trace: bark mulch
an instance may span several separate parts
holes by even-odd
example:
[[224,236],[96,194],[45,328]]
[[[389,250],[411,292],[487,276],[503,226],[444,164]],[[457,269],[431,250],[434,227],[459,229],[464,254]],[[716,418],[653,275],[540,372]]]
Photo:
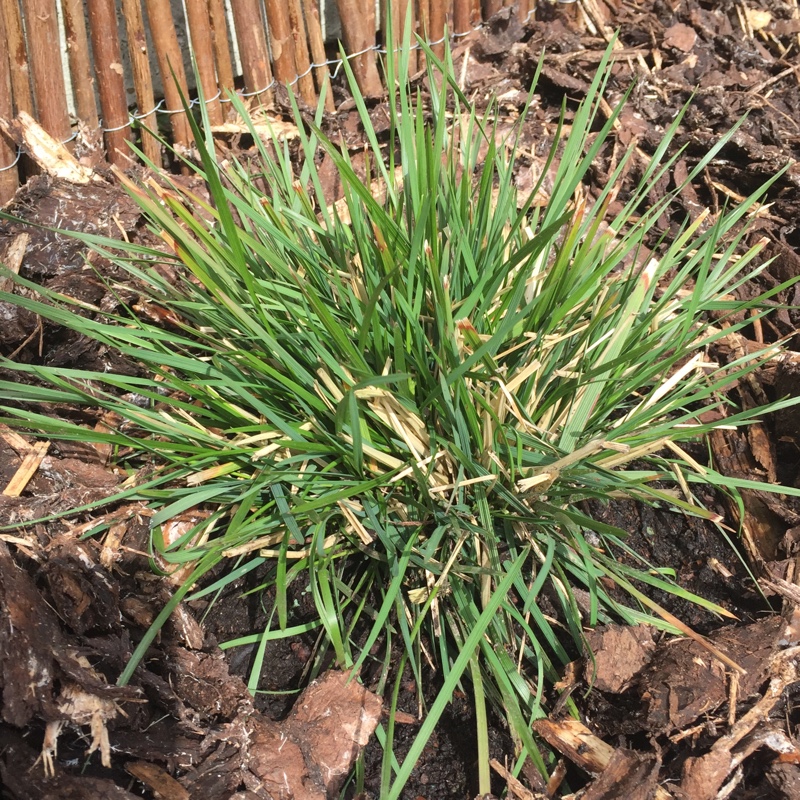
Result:
[[[260,575],[244,577],[209,608],[202,600],[179,606],[126,688],[114,685],[141,637],[171,594],[172,584],[149,568],[149,510],[138,502],[31,523],[107,497],[119,483],[110,452],[81,443],[37,442],[0,425],[0,779],[3,797],[12,800],[151,798],[207,800],[337,796],[357,756],[364,753],[364,797],[377,797],[381,752],[371,733],[382,718],[381,702],[372,692],[332,670],[309,683],[306,669],[314,641],[302,638],[269,646],[259,693],[253,699],[245,683],[253,648],[218,649],[219,641],[259,631],[270,600],[247,592],[259,584]],[[589,800],[664,798],[799,798],[800,792],[797,697],[800,644],[799,507],[785,498],[754,491],[744,494],[745,509],[708,497],[734,530],[745,523],[738,554],[715,528],[668,513],[623,503],[592,507],[591,512],[631,532],[631,544],[658,566],[674,566],[680,584],[723,605],[736,621],[722,620],[664,596],[655,598],[707,639],[666,639],[650,629],[609,626],[589,633],[592,654],[576,661],[549,695],[550,717],[534,723],[536,732],[561,758],[547,783],[529,768],[513,777],[514,745],[497,722],[491,730],[495,793],[521,799],[576,796]],[[568,125],[615,30],[619,30],[605,113],[633,86],[610,143],[599,155],[585,191],[597,194],[623,154],[634,149],[627,179],[635,182],[681,107],[691,100],[677,139],[683,153],[650,200],[682,180],[719,137],[748,115],[719,156],[658,223],[666,238],[686,219],[735,203],[800,155],[800,14],[796,0],[712,3],[695,0],[581,0],[572,4],[540,3],[535,15],[523,23],[509,7],[457,44],[453,56],[466,93],[480,106],[497,97],[501,129],[518,117],[542,52],[544,67],[524,135],[517,181],[521,189],[535,184],[564,104]],[[149,242],[136,206],[99,164],[82,184],[43,173],[29,180],[7,211],[37,227],[7,220],[0,224],[0,258],[23,276],[111,312],[121,300],[136,302],[136,290],[108,264],[50,226]],[[717,466],[732,475],[798,486],[800,411],[787,411],[745,431],[716,435],[710,444]],[[410,800],[452,800],[475,797],[475,746],[468,698],[458,698],[430,741],[404,794]],[[766,342],[785,341],[787,353],[731,392],[745,406],[800,392],[800,346],[796,290],[775,298],[776,310],[714,355],[727,360]],[[136,370],[107,349],[0,302],[0,356],[83,369]],[[800,166],[792,164],[774,186],[748,232],[747,246],[765,238],[770,264],[747,291],[761,291],[800,275]],[[326,116],[327,130],[347,143],[357,164],[363,138],[353,106],[340,94],[339,112]],[[417,730],[414,687],[408,682],[401,699],[398,758]],[[247,138],[227,136],[219,145],[247,158]],[[568,695],[579,704],[580,721],[561,714]],[[78,417],[78,411],[50,406],[44,412]],[[103,419],[84,415],[84,424],[103,425]],[[377,102],[375,121],[388,117]]]

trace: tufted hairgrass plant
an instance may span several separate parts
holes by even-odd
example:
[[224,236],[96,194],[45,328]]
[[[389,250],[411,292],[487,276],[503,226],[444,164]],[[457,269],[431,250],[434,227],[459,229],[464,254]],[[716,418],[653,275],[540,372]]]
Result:
[[[214,595],[235,579],[260,567],[275,598],[267,626],[222,646],[256,646],[250,689],[257,690],[269,641],[315,631],[314,671],[331,662],[358,675],[367,667],[394,712],[404,667],[415,676],[424,721],[402,764],[393,755],[393,714],[379,733],[385,752],[381,797],[396,799],[455,689],[469,685],[477,708],[481,792],[488,792],[488,706],[506,719],[518,751],[517,773],[527,757],[546,773],[548,756],[533,739],[530,722],[546,714],[545,693],[582,646],[582,630],[605,621],[646,622],[674,631],[678,623],[648,597],[648,588],[664,589],[722,614],[723,610],[675,585],[669,569],[650,566],[626,544],[626,532],[590,518],[583,501],[628,498],[719,521],[695,496],[698,484],[733,492],[746,486],[689,457],[681,443],[701,440],[715,425],[746,425],[764,412],[732,408],[728,389],[775,351],[749,355],[723,366],[708,356],[710,346],[764,311],[764,298],[736,300],[734,290],[763,270],[758,247],[743,249],[745,223],[769,187],[714,217],[703,215],[648,251],[656,220],[671,208],[681,185],[650,206],[647,199],[678,158],[668,153],[683,114],[669,127],[635,187],[617,195],[632,150],[620,161],[598,198],[582,187],[623,105],[604,117],[600,104],[609,75],[607,54],[569,126],[561,124],[536,186],[522,197],[514,181],[525,112],[510,134],[501,135],[496,104],[480,112],[459,89],[449,54],[442,63],[427,51],[429,98],[408,79],[408,38],[400,55],[386,59],[390,129],[380,138],[346,60],[344,66],[365,133],[367,176],[358,173],[349,152],[322,134],[323,108],[309,124],[294,107],[301,156],[299,168],[285,139],[257,128],[236,96],[231,99],[259,147],[260,164],[218,163],[207,119],[194,127],[199,160],[190,164],[210,190],[210,204],[168,177],[127,186],[164,247],[151,248],[83,235],[84,240],[129,272],[149,302],[169,313],[168,329],[145,319],[121,301],[115,314],[16,279],[41,299],[1,291],[0,297],[105,344],[143,367],[140,376],[2,362],[37,383],[0,382],[5,422],[48,436],[111,444],[126,455],[117,464],[131,476],[118,495],[144,499],[152,506],[152,548],[162,561],[191,571],[138,647],[119,682],[127,683],[159,628],[179,601]],[[43,401],[111,411],[121,423],[104,432],[35,411]],[[206,510],[203,520],[174,543],[165,542],[164,526],[187,510]],[[337,205],[325,194],[318,168],[320,152],[334,163],[344,196]],[[317,613],[299,617],[290,604],[292,585],[307,585]],[[422,690],[434,666],[439,690],[431,704]],[[728,137],[695,165],[687,181],[700,174]],[[231,567],[212,582],[203,578],[223,560]],[[556,175],[549,196],[543,191],[546,172]],[[612,198],[624,198],[620,212],[609,214]],[[544,595],[559,618],[539,609]]]

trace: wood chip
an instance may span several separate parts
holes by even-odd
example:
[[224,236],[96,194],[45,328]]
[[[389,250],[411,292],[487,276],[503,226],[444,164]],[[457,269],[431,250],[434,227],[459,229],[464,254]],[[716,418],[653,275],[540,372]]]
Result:
[[22,457],[28,453],[32,449],[32,445],[28,443],[25,439],[13,430],[4,424],[0,424],[0,437],[13,449]]
[[[2,259],[3,265],[11,272],[16,275],[18,274],[26,252],[30,238],[30,234],[26,233],[21,233],[14,238],[8,246]],[[9,277],[0,277],[0,291],[11,291],[13,288],[13,279]]]
[[49,442],[37,442],[25,456],[20,466],[15,474],[2,493],[4,496],[15,497],[19,497],[29,482],[38,470],[41,463],[45,457],[50,444]]
[[26,111],[20,111],[12,123],[0,119],[0,126],[15,141],[24,143],[26,151],[42,170],[49,175],[77,184],[87,184],[94,180],[102,180],[90,170],[79,163],[65,146],[51,136]]
[[163,800],[189,800],[190,794],[181,784],[162,769],[153,764],[141,761],[129,762],[125,767],[128,772],[151,789]]

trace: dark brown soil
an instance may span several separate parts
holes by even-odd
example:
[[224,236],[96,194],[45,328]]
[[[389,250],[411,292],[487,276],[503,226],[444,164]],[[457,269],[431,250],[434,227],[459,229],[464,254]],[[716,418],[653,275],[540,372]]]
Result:
[[[353,758],[364,742],[323,755],[324,743],[337,738],[302,715],[315,697],[305,693],[313,637],[270,644],[265,661],[269,666],[252,700],[245,685],[254,649],[218,650],[217,643],[259,630],[269,610],[269,596],[248,592],[264,579],[257,571],[240,578],[210,607],[198,600],[172,617],[127,688],[113,686],[135,646],[170,594],[170,585],[151,575],[148,559],[148,510],[139,504],[120,505],[100,536],[81,538],[93,528],[90,514],[13,529],[21,523],[81,506],[114,492],[117,481],[106,454],[88,445],[54,442],[21,497],[0,496],[0,777],[3,798],[24,800],[154,797],[214,800],[283,796],[272,780],[275,750],[290,740],[297,777],[308,797],[335,796],[344,776],[325,782],[321,759]],[[630,532],[630,545],[656,566],[673,566],[680,585],[727,608],[735,624],[656,592],[653,597],[747,671],[740,675],[689,638],[672,645],[647,631],[630,636],[612,627],[593,634],[594,667],[578,664],[549,699],[554,710],[572,693],[588,732],[577,749],[557,711],[536,730],[568,759],[565,782],[551,781],[552,798],[586,787],[583,798],[712,797],[730,781],[730,798],[800,798],[795,648],[800,640],[796,562],[800,510],[786,500],[752,492],[745,495],[747,536],[725,541],[713,525],[632,504],[592,505],[589,512]],[[662,193],[747,113],[744,123],[713,163],[660,222],[666,235],[685,219],[738,200],[800,156],[800,13],[794,0],[713,3],[694,0],[582,0],[572,4],[540,3],[536,16],[522,24],[508,8],[456,45],[454,56],[467,93],[480,105],[495,95],[509,123],[518,116],[542,51],[545,65],[523,141],[519,186],[530,185],[533,163],[548,147],[564,102],[569,115],[586,91],[609,38],[619,29],[613,76],[606,93],[611,107],[632,83],[634,88],[612,141],[595,163],[588,192],[597,193],[623,152],[638,146],[629,177],[634,182],[682,105],[692,100],[677,137],[684,151]],[[137,207],[111,178],[81,187],[40,175],[30,180],[7,211],[32,223],[148,242]],[[123,278],[103,259],[62,235],[7,220],[0,225],[0,258],[25,230],[30,236],[20,268],[21,276],[106,309],[135,296],[135,287],[109,289],[109,283]],[[403,796],[409,800],[460,800],[476,796],[476,752],[469,698],[458,698],[430,741]],[[114,352],[0,302],[0,356],[63,367],[132,371]],[[720,468],[737,475],[798,485],[800,415],[795,410],[711,445]],[[758,292],[800,275],[800,166],[793,163],[770,189],[769,203],[748,233],[750,244],[765,236],[771,265],[761,274]],[[790,351],[800,350],[796,289],[775,299],[784,306],[745,334],[754,344],[784,340]],[[735,390],[741,404],[799,393],[797,359],[763,369],[753,384]],[[2,427],[0,439],[0,488],[12,481],[30,445]],[[374,708],[370,693],[349,694],[331,678],[323,701],[343,715]],[[362,139],[357,116],[346,101],[324,124],[357,152]],[[417,732],[415,693],[409,677],[399,704],[409,717],[396,734],[399,759]],[[373,736],[364,751],[364,797],[378,797],[381,751]],[[501,768],[514,764],[513,742],[495,720],[490,747]],[[587,757],[596,744],[594,734],[615,749],[608,771],[598,779]],[[541,779],[525,769],[509,797],[548,797]],[[706,499],[736,529],[739,511],[718,497]],[[300,620],[313,611],[299,588],[295,612]],[[507,790],[499,771],[493,787],[497,795]],[[387,116],[377,104],[375,121]]]

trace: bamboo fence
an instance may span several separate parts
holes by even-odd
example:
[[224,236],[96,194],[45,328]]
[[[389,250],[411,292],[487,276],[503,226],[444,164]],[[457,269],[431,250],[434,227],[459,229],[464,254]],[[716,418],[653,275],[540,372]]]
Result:
[[[289,85],[312,108],[324,92],[326,110],[335,110],[330,74],[340,66],[336,42],[326,41],[324,22],[330,16],[324,2],[339,14],[343,46],[364,95],[377,98],[384,92],[378,67],[379,46],[397,45],[403,22],[410,18],[414,31],[441,55],[446,32],[462,37],[504,6],[511,5],[525,19],[535,6],[535,0],[393,0],[270,0],[60,0],[0,0],[0,206],[6,204],[34,166],[22,157],[24,147],[12,121],[26,111],[51,138],[71,148],[78,127],[103,134],[106,159],[124,169],[134,161],[129,142],[135,141],[149,160],[159,166],[163,154],[157,136],[160,128],[179,147],[191,146],[191,133],[181,96],[197,98],[187,78],[189,47],[194,57],[194,73],[213,125],[224,122],[229,92],[236,91],[253,102],[270,105],[276,85]],[[382,42],[381,33],[391,12],[395,42]],[[420,50],[413,54],[412,68],[424,67],[424,54]],[[136,103],[129,102],[127,89],[131,87]]]

